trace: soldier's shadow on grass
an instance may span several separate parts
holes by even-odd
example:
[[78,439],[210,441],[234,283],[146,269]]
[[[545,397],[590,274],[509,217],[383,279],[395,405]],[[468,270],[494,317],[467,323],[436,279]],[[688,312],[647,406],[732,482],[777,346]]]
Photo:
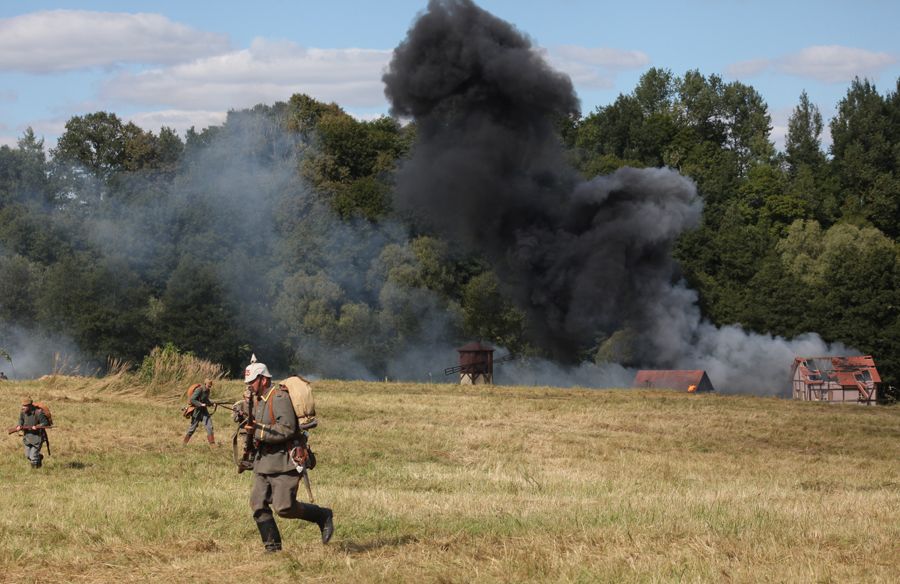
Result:
[[359,542],[351,540],[341,541],[338,546],[341,551],[348,554],[360,554],[388,547],[398,547],[417,542],[417,538],[410,535],[395,537],[381,538],[364,542]]

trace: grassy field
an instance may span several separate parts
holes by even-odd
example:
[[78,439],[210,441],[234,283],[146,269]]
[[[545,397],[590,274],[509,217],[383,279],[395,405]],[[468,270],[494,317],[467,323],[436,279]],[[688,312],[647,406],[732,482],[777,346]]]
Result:
[[[208,448],[201,429],[187,448],[180,444],[185,425],[174,402],[97,391],[91,380],[59,379],[54,381],[0,384],[3,418],[14,425],[21,394],[51,403],[57,426],[51,433],[53,453],[38,472],[27,467],[19,438],[8,436],[1,456],[0,579],[4,582],[244,582],[248,581],[375,582],[891,582],[900,581],[900,408],[821,405],[764,398],[682,394],[632,390],[576,390],[322,381],[315,386],[321,425],[312,435],[320,465],[311,473],[317,501],[335,509],[336,534],[330,546],[321,546],[316,526],[280,520],[286,551],[265,556],[247,503],[251,476],[235,474],[229,447]],[[215,414],[217,437],[225,442],[233,427],[225,411]],[[231,381],[216,388],[215,399],[237,397],[242,385]]]

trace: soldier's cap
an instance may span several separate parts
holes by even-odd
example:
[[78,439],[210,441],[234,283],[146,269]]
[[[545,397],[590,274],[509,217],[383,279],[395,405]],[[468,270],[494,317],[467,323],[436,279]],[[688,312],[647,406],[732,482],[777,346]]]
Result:
[[272,377],[266,365],[260,362],[251,362],[246,368],[244,374],[244,382],[249,383],[255,380],[260,375],[270,378]]
[[32,399],[28,397],[24,397],[21,402],[22,406],[28,406],[33,405],[33,401]]

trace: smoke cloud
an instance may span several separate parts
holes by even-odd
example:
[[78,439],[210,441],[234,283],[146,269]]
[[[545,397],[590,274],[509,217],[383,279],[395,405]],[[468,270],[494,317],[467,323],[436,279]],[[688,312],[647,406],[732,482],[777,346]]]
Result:
[[[286,130],[272,107],[230,112],[225,123],[188,148],[179,167],[163,177],[156,173],[127,173],[108,183],[90,179],[89,171],[80,171],[70,195],[87,209],[78,227],[94,264],[109,267],[119,296],[134,298],[128,323],[158,331],[158,344],[172,341],[179,347],[224,363],[230,358],[244,365],[253,351],[278,375],[294,369],[310,376],[355,379],[430,379],[429,373],[452,364],[461,321],[458,307],[416,282],[414,276],[421,268],[407,227],[396,221],[343,220],[334,213],[326,198],[311,188],[297,170],[316,146],[298,133]],[[124,351],[118,337],[92,351],[58,333],[67,323],[62,319],[28,327],[0,317],[0,347],[11,353],[12,363],[0,362],[0,368],[15,378],[33,377],[52,372],[59,364],[53,355],[62,353],[65,373],[92,374],[106,367],[103,351]],[[42,289],[53,266],[38,265],[0,248],[1,299],[23,300]],[[61,211],[48,210],[40,216],[46,225],[76,221]],[[177,337],[186,330],[199,332]]]
[[[562,117],[577,115],[579,105],[569,78],[551,69],[524,34],[467,0],[432,0],[396,50],[384,80],[394,115],[415,119],[419,138],[412,155],[399,172],[395,197],[396,208],[424,228],[438,233],[466,251],[480,253],[489,260],[507,292],[527,315],[531,339],[575,378],[590,385],[622,384],[623,369],[582,367],[585,356],[642,367],[708,369],[713,382],[723,391],[785,392],[790,364],[796,352],[824,354],[844,347],[830,348],[815,334],[793,341],[747,333],[738,327],[717,328],[701,318],[695,292],[685,287],[671,251],[679,234],[698,225],[703,205],[693,182],[670,169],[624,169],[585,181],[567,164],[555,125]],[[535,364],[523,376],[560,382],[559,369],[543,376]]]
[[50,332],[36,331],[5,323],[0,323],[0,348],[9,354],[9,360],[0,355],[0,368],[10,380],[29,379],[52,373],[70,375],[94,374],[101,369],[102,365],[85,357],[72,340],[61,335]]

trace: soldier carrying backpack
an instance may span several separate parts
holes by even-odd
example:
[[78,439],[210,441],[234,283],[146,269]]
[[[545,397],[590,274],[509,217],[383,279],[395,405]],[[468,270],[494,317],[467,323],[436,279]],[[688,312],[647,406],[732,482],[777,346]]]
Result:
[[256,361],[255,355],[243,374],[247,389],[246,402],[249,408],[239,420],[254,445],[250,462],[254,475],[250,503],[254,518],[267,553],[282,550],[281,536],[273,514],[286,519],[300,519],[317,524],[320,530],[322,543],[328,543],[333,533],[333,513],[331,509],[297,501],[297,493],[304,468],[312,461],[305,457],[301,461],[291,453],[301,447],[307,455],[302,426],[291,398],[289,385],[273,385],[271,376],[265,364]]
[[24,398],[21,403],[21,409],[17,426],[9,429],[7,433],[24,432],[23,443],[25,447],[25,454],[33,469],[41,468],[43,456],[40,451],[46,441],[49,451],[49,442],[45,431],[52,426],[52,416],[46,406],[40,403],[36,403],[30,398]]
[[201,422],[205,425],[209,445],[215,445],[214,429],[211,415],[208,408],[212,404],[210,394],[213,384],[212,379],[206,378],[203,384],[195,384],[190,387],[187,392],[188,402],[187,406],[182,410],[184,417],[192,419],[183,439],[183,444],[187,444],[195,431]]

